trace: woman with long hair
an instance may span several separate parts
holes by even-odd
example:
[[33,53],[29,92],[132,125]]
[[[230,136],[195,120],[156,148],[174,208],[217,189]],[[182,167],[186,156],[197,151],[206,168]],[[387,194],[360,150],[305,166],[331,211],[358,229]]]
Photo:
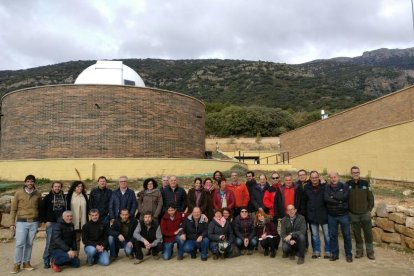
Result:
[[198,177],[196,177],[193,182],[193,186],[189,191],[187,197],[187,205],[188,211],[186,213],[191,214],[194,208],[195,207],[199,207],[201,211],[202,214],[206,214],[207,207],[208,203],[208,196],[202,185],[202,179]]
[[280,241],[280,237],[277,231],[276,225],[272,221],[272,217],[266,214],[263,210],[259,210],[255,216],[254,225],[256,232],[256,234],[260,244],[264,250],[264,256],[268,256],[270,251],[270,257],[273,258],[276,256],[276,252]]

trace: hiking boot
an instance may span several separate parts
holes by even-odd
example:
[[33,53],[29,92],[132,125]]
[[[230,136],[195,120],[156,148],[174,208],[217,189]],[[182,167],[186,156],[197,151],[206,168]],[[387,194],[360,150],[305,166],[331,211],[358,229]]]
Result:
[[353,260],[352,256],[347,256],[346,258],[346,262],[350,263],[354,261]]
[[371,253],[367,253],[367,257],[371,260],[375,260],[375,257],[373,252],[369,252]]
[[135,265],[138,264],[142,263],[144,261],[141,259],[136,259],[134,262]]
[[19,273],[20,271],[20,264],[14,264],[13,270],[10,272],[13,274]]
[[34,270],[34,267],[31,266],[30,262],[26,262],[28,263],[23,263],[22,269],[23,268],[25,270],[30,271]]
[[359,259],[357,258],[362,258],[363,257],[363,253],[361,252],[356,252],[355,257],[355,258]]
[[330,259],[331,254],[329,253],[325,253],[324,258],[325,259]]
[[297,263],[297,264],[301,265],[299,264],[304,264],[304,258],[303,257],[299,257]]
[[55,260],[52,260],[52,262],[51,267],[52,271],[57,272],[61,272],[61,267],[55,264]]
[[267,248],[265,248],[264,252],[264,256],[268,256],[269,254],[269,249]]
[[331,255],[330,260],[331,261],[335,261],[339,259],[339,257],[337,256]]

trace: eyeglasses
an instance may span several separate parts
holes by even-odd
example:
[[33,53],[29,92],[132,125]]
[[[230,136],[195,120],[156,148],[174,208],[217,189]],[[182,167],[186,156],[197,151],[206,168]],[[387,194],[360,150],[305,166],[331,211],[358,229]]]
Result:
[[245,210],[243,210],[239,212],[243,213],[247,213],[247,211]]
[[297,176],[306,176],[306,174],[300,174]]
[[272,177],[272,179],[276,180],[280,178],[278,177]]

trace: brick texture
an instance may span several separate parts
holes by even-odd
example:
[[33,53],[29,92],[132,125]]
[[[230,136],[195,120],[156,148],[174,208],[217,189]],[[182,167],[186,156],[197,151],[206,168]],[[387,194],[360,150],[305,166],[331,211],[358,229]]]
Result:
[[31,88],[12,92],[4,96],[2,100],[1,133],[1,159],[88,158],[92,157],[101,158],[141,158],[203,158],[205,149],[205,111],[203,103],[194,98],[173,92],[148,88],[107,85],[57,85]]
[[356,107],[347,110],[324,120],[319,121],[286,133],[280,136],[280,140],[281,150],[289,152],[291,158],[346,140],[365,133],[371,131],[414,119],[414,86],[402,90]]

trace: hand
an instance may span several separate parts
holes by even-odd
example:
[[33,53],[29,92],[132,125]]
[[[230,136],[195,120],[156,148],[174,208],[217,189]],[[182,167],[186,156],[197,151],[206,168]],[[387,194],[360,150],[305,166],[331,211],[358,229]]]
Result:
[[289,244],[290,242],[290,245],[293,245],[297,242],[294,240],[290,240]]
[[225,235],[221,235],[219,238],[221,239],[219,240],[225,240]]
[[201,236],[199,236],[196,241],[196,242],[200,243],[202,241],[203,237]]
[[103,252],[104,248],[102,245],[97,245],[96,248],[97,252],[101,252],[99,253]]
[[291,235],[286,236],[284,239],[286,242],[289,242],[291,239],[292,238]]
[[46,228],[50,226],[51,224],[51,222],[46,222],[45,226]]
[[118,239],[120,242],[124,242],[125,241],[125,237],[124,239],[123,235],[120,234],[118,237]]
[[185,234],[181,234],[180,237],[181,240],[184,241],[186,240],[186,235]]
[[114,223],[115,219],[111,219],[110,221],[110,225],[112,225]]
[[132,242],[128,242],[127,245],[127,247],[132,248],[133,248],[133,246]]
[[74,259],[72,258],[76,257],[76,251],[71,250],[67,252],[70,259]]
[[148,244],[150,247],[150,243],[146,240],[143,241],[145,242],[143,242],[145,247],[148,248]]
[[245,238],[244,241],[244,245],[246,248],[249,244],[249,239]]
[[174,232],[174,235],[177,235],[182,229],[183,228],[179,228],[178,230]]
[[145,247],[148,251],[151,247],[151,245],[149,242],[146,246],[145,244]]
[[261,237],[262,239],[266,239],[267,235],[267,233],[263,233]]

